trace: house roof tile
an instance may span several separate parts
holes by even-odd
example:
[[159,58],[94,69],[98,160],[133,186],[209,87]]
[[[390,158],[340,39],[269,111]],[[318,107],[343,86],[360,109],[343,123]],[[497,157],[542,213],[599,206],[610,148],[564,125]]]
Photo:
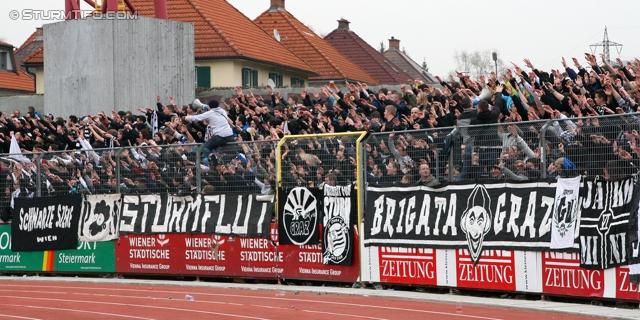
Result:
[[[35,90],[34,80],[27,73],[23,71],[19,68],[16,68],[17,71],[0,70],[0,88],[5,89],[30,92],[36,91]],[[0,45],[13,47],[12,45],[4,42],[0,42]],[[14,52],[10,53],[14,55]]]
[[435,78],[409,57],[401,51],[395,49],[391,49],[384,52],[383,55],[393,63],[399,67],[413,79],[421,79],[425,83],[436,83]]
[[24,59],[23,59],[22,63],[27,64],[43,64],[44,62],[44,47],[39,47],[38,49],[33,52]]
[[354,32],[347,28],[338,28],[327,35],[324,39],[339,51],[363,69],[381,84],[405,84],[411,77],[395,65],[376,50]]
[[264,12],[253,21],[263,30],[268,33],[278,30],[280,35],[282,44],[315,69],[321,75],[313,77],[308,80],[329,80],[348,79],[354,81],[365,82],[369,84],[379,84],[374,78],[320,37],[284,9],[280,8],[276,10],[268,10]]
[[[195,58],[243,58],[280,66],[315,75],[315,70],[261,29],[248,18],[225,0],[167,0],[168,18],[172,20],[186,22],[194,24],[195,40]],[[155,17],[154,0],[131,0],[141,16]]]

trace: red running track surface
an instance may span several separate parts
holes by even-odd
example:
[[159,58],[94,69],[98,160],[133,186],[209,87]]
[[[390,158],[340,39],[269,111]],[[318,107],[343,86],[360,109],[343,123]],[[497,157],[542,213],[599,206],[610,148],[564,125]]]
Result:
[[[71,283],[65,282],[0,281],[0,319],[172,319],[333,319],[516,319],[521,320],[562,319],[566,320],[581,319],[586,317],[575,315],[463,304],[460,313],[455,303],[449,303],[347,295],[305,293],[295,294],[291,291],[181,287],[156,285],[109,284]],[[194,296],[193,301],[184,300],[186,295]]]

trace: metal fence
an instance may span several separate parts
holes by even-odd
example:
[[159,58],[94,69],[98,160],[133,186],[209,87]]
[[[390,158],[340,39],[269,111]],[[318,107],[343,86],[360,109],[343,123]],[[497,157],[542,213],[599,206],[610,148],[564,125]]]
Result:
[[279,180],[280,186],[287,188],[304,186],[309,187],[318,187],[326,183],[335,183],[332,185],[348,185],[357,182],[357,167],[358,139],[362,133],[354,131],[354,133],[293,136],[282,142],[279,151],[279,157],[281,169]]
[[[202,156],[202,144],[178,144],[157,146],[151,145],[106,149],[51,151],[36,153],[8,154],[0,155],[0,170],[7,174],[0,182],[5,197],[20,189],[20,196],[54,196],[71,193],[98,194],[120,193],[131,194],[166,193],[181,195],[208,193],[273,193],[276,182],[276,162],[275,151],[278,140],[263,140],[261,141],[230,143],[219,149],[209,156]],[[28,161],[19,161],[25,157]]]
[[[358,150],[357,135],[346,135],[298,137],[284,141],[281,150],[277,149],[278,140],[231,143],[207,156],[201,153],[202,144],[182,144],[87,150],[73,150],[12,155],[0,155],[0,170],[6,174],[0,181],[5,199],[0,201],[0,206],[9,201],[13,192],[20,189],[21,195],[52,196],[77,192],[94,194],[113,193],[169,193],[173,194],[216,193],[253,193],[272,194],[279,181],[283,187],[318,186],[330,179],[341,185],[350,184],[357,180],[357,168],[361,169],[363,181],[369,184],[407,184],[420,183],[432,185],[448,182],[467,182],[479,180],[533,180],[575,175],[602,176],[613,179],[635,173],[640,166],[640,148],[636,145],[640,139],[640,114],[617,115],[495,124],[483,126],[452,127],[423,130],[371,134],[363,141],[361,162],[356,159]],[[24,156],[32,162],[21,162],[13,158]],[[277,172],[278,163],[282,166],[281,176]]]
[[366,181],[369,185],[378,184],[382,185],[397,184],[410,185],[423,180],[420,171],[422,166],[422,174],[426,172],[424,168],[428,168],[429,175],[433,176],[432,185],[448,181],[448,167],[450,160],[449,154],[443,151],[445,141],[450,141],[453,136],[454,127],[407,131],[388,133],[374,133],[365,141],[364,154],[366,173]]
[[571,118],[557,118],[545,120],[524,122],[511,122],[487,125],[374,134],[366,141],[364,158],[367,172],[365,181],[369,184],[398,185],[420,183],[432,186],[440,183],[451,182],[468,182],[482,180],[536,180],[575,175],[600,176],[613,179],[634,174],[640,167],[640,149],[636,144],[640,139],[640,114],[619,114],[597,117]]

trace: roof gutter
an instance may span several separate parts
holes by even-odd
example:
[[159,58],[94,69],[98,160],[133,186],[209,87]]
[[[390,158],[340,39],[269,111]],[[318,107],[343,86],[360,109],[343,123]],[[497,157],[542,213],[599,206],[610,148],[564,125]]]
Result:
[[30,67],[24,64],[20,65],[25,68],[26,73],[32,76],[34,84],[34,93],[37,93],[37,87],[36,83],[37,79],[36,78],[36,74],[31,72],[30,69]]

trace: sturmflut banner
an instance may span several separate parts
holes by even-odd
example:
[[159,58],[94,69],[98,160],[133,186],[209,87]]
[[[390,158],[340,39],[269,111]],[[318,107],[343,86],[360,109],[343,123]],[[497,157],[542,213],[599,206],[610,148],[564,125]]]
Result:
[[247,237],[268,237],[270,233],[269,225],[271,221],[273,209],[273,202],[257,201],[254,195],[202,195],[195,198],[191,196],[181,197],[162,195],[128,195],[123,197],[123,207],[120,220],[120,234],[155,234],[178,233],[194,233],[228,235]]
[[12,251],[38,251],[75,249],[78,241],[77,232],[82,200],[80,195],[68,195],[66,196],[30,198],[15,198],[14,203],[14,214],[12,222],[12,236],[11,245]]
[[120,194],[113,194],[111,195],[87,195],[83,201],[81,214],[78,231],[78,237],[80,241],[89,242],[100,242],[113,240],[118,238],[119,234],[118,229],[120,209],[122,205],[122,198]]
[[[367,190],[364,225],[364,246],[381,246],[427,248],[468,248],[472,262],[477,263],[484,249],[539,251],[550,250],[552,216],[556,191],[555,183],[538,182],[540,183],[508,183],[465,185],[450,185],[435,189],[423,186],[408,187],[402,188],[394,187],[380,188],[370,186]],[[577,250],[579,244],[575,243],[569,250]]]

